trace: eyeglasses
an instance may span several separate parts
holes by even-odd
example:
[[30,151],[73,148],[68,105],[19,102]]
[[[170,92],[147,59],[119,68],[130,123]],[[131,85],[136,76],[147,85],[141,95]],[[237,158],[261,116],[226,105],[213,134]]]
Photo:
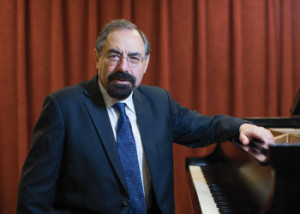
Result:
[[105,55],[105,59],[106,63],[110,66],[115,66],[119,64],[123,58],[127,58],[126,59],[128,63],[129,67],[134,68],[136,68],[144,59],[141,55],[137,54],[130,55],[126,56],[125,57],[120,54],[114,53],[109,53]]

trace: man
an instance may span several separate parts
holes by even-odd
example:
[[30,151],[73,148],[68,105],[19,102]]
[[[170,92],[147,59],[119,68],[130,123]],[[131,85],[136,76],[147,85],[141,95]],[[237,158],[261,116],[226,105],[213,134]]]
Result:
[[18,197],[18,213],[163,213],[174,213],[173,160],[172,142],[193,147],[202,147],[212,143],[225,141],[238,136],[241,141],[247,145],[252,138],[257,138],[268,144],[273,142],[273,138],[268,130],[249,124],[245,121],[227,116],[204,116],[196,112],[180,106],[170,95],[166,90],[155,87],[140,85],[149,63],[150,55],[150,47],[145,35],[133,24],[125,20],[117,20],[108,24],[98,36],[95,52],[95,59],[98,75],[90,80],[71,87],[65,88],[46,97],[41,115],[35,127],[30,150],[24,166],[20,182]]

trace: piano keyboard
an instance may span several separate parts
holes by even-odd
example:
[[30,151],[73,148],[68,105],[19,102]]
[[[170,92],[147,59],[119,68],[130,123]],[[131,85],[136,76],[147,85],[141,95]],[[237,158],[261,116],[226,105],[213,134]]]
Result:
[[198,198],[202,213],[203,214],[230,214],[250,214],[257,213],[257,209],[250,206],[249,195],[245,195],[243,191],[243,186],[235,179],[235,175],[228,169],[221,167],[223,166],[195,165],[190,165],[189,168],[191,176]]
[[212,195],[210,191],[207,183],[205,179],[200,166],[189,166],[190,171],[194,186],[196,190],[200,205],[201,206],[202,214],[218,214],[220,213],[216,205]]

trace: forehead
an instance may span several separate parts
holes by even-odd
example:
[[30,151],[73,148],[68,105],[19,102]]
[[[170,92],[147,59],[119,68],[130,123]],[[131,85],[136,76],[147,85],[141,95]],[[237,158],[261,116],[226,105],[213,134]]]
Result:
[[115,49],[125,53],[135,52],[139,52],[140,54],[145,55],[145,50],[144,43],[138,31],[134,29],[133,30],[125,29],[123,30],[116,30],[109,33],[106,39],[106,44],[105,42],[104,50],[105,52],[111,49]]

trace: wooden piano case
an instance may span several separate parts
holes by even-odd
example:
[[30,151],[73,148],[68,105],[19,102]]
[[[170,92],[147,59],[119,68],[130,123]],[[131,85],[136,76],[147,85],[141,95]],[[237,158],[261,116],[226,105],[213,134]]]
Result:
[[229,142],[218,144],[215,149],[210,155],[201,158],[197,157],[191,157],[186,159],[187,172],[188,180],[195,213],[204,213],[206,204],[200,200],[199,181],[196,181],[192,171],[200,167],[215,204],[218,210],[208,213],[235,213],[239,214],[256,213],[275,213],[277,214],[300,213],[300,129],[299,102],[300,92],[295,100],[296,104],[293,105],[291,118],[246,118],[253,123],[270,129],[275,137],[275,143],[271,145],[268,149],[260,147],[261,142],[251,142],[251,146],[243,146],[236,140]]

